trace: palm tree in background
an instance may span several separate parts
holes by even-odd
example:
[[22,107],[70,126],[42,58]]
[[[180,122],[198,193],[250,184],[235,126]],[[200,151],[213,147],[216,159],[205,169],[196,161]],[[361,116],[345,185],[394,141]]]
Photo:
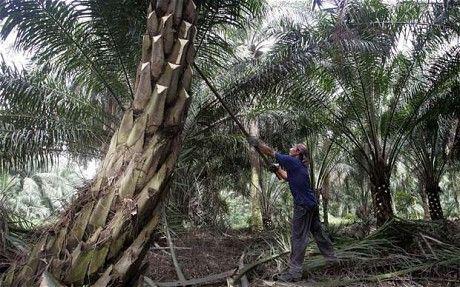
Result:
[[[307,137],[307,145],[310,151],[311,160],[310,161],[310,169],[311,185],[317,193],[316,195],[321,198],[321,203],[323,210],[323,221],[326,228],[329,226],[328,211],[329,213],[329,201],[331,197],[331,174],[332,172],[340,161],[340,150],[334,143],[334,139],[327,138],[327,131],[326,135],[323,139],[318,136],[311,136]],[[319,131],[315,131],[317,134]]]
[[[42,235],[30,253],[27,262],[12,266],[3,278],[4,284],[14,286],[21,284],[29,285],[56,280],[65,284],[106,286],[125,283],[135,279],[151,235],[159,222],[160,208],[182,143],[181,132],[190,102],[189,94],[193,75],[191,66],[198,50],[206,42],[214,45],[204,45],[202,51],[210,53],[222,50],[220,38],[213,28],[224,24],[239,25],[239,18],[247,13],[257,12],[261,7],[259,1],[208,1],[204,2],[182,1],[88,1],[65,3],[60,1],[7,1],[1,9],[0,16],[6,21],[1,33],[6,37],[13,29],[17,29],[17,46],[35,51],[33,60],[41,68],[63,76],[64,81],[71,79],[73,89],[86,94],[97,94],[102,98],[111,100],[110,115],[122,119],[111,127],[115,130],[96,178],[87,189],[81,191],[78,198],[59,220]],[[142,44],[141,54],[132,43]]]
[[[196,91],[200,98],[192,103],[186,125],[184,146],[187,157],[181,155],[179,161],[181,165],[190,166],[198,163],[197,168],[188,170],[199,171],[200,175],[212,180],[207,180],[209,190],[218,190],[221,183],[225,182],[224,186],[234,188],[246,195],[246,190],[250,190],[247,196],[251,199],[252,213],[251,225],[255,229],[271,226],[271,202],[269,192],[265,192],[264,184],[263,165],[256,151],[252,149],[247,149],[246,142],[238,128],[207,86],[202,84]],[[273,126],[273,110],[269,111],[258,103],[264,101],[268,87],[258,86],[256,90],[249,79],[266,71],[260,69],[266,61],[271,61],[267,55],[272,46],[276,44],[278,29],[285,17],[301,14],[292,7],[274,3],[264,14],[264,20],[250,18],[246,19],[245,29],[227,29],[223,34],[229,46],[234,52],[234,57],[230,58],[225,65],[211,68],[206,70],[207,77],[217,89],[238,119],[245,123],[246,129],[250,134],[259,136],[261,128],[264,132],[263,137],[268,139],[265,131],[270,129],[277,130],[279,126]],[[244,174],[249,168],[250,179]],[[197,162],[197,158],[204,159]],[[249,180],[249,188],[246,186]],[[282,109],[277,111],[283,113]],[[201,173],[203,167],[205,172]]]
[[[334,10],[319,14],[315,24],[310,27],[290,27],[285,35],[286,48],[279,53],[286,65],[271,74],[272,78],[283,77],[292,99],[291,104],[316,112],[327,115],[327,124],[337,137],[344,139],[350,144],[342,145],[343,149],[361,165],[370,180],[375,215],[379,226],[393,216],[390,182],[391,172],[400,151],[413,129],[420,121],[429,99],[452,94],[450,88],[458,80],[459,62],[459,46],[445,48],[445,44],[458,37],[457,21],[460,9],[451,2],[443,4],[418,4],[409,2],[388,6],[376,1],[359,2],[348,2]],[[409,43],[404,51],[398,48],[404,39]],[[291,67],[299,72],[291,73],[287,79],[285,70]]]
[[[7,285],[28,280],[48,269],[42,279],[55,278],[64,283],[106,285],[129,282],[135,275],[152,231],[158,223],[158,209],[170,185],[173,168],[184,140],[179,162],[182,174],[193,169],[200,170],[198,179],[218,189],[231,181],[213,182],[217,177],[236,179],[235,184],[246,184],[238,171],[248,164],[241,137],[235,125],[222,125],[229,121],[217,101],[200,93],[208,87],[191,80],[191,65],[194,61],[218,86],[234,110],[244,110],[257,95],[257,106],[250,110],[252,119],[257,117],[262,136],[280,149],[285,149],[291,140],[305,138],[305,129],[318,111],[324,119],[323,124],[333,131],[336,142],[368,176],[374,198],[374,207],[379,224],[392,217],[391,198],[389,187],[391,169],[403,144],[420,121],[429,98],[453,95],[449,88],[458,76],[458,49],[452,48],[445,57],[438,48],[454,36],[459,12],[450,2],[425,6],[406,3],[390,8],[374,1],[351,3],[321,14],[307,26],[288,25],[277,47],[250,65],[239,63],[222,31],[223,25],[243,26],[248,15],[261,10],[259,1],[197,1],[198,16],[189,1],[75,1],[69,4],[59,1],[9,1],[0,10],[1,17],[7,19],[2,31],[4,36],[14,29],[18,30],[18,47],[35,50],[34,65],[24,72],[5,67],[1,84],[2,115],[7,133],[2,137],[9,152],[2,151],[2,167],[19,169],[33,162],[44,163],[67,151],[78,156],[106,155],[100,171],[87,190],[82,190],[76,203],[40,239],[27,262],[13,266],[3,279]],[[397,51],[398,40],[403,32],[418,34],[408,52]],[[33,151],[33,157],[18,153],[23,158],[16,161],[16,146]],[[220,127],[214,138],[209,137],[214,127]],[[229,70],[227,62],[230,56],[235,63]],[[225,68],[231,77],[218,76]],[[204,168],[198,159],[207,159]],[[188,94],[195,94],[191,105]],[[25,105],[20,102],[36,97]]]
[[[324,11],[301,25],[288,22],[284,23],[285,33],[265,59],[251,70],[235,70],[235,74],[244,75],[230,86],[226,95],[234,95],[243,91],[247,94],[263,94],[258,103],[258,116],[272,116],[283,127],[274,131],[261,131],[266,139],[274,132],[273,142],[276,147],[283,147],[283,134],[293,135],[314,120],[314,115],[318,113],[326,119],[321,122],[332,130],[339,146],[348,154],[368,177],[376,216],[379,225],[393,217],[393,211],[390,184],[391,172],[398,158],[399,152],[409,138],[412,131],[422,119],[429,99],[454,94],[450,88],[456,82],[458,71],[458,46],[448,46],[458,36],[457,21],[459,9],[451,1],[444,4],[424,4],[407,2],[395,5],[385,5],[376,1],[345,2],[335,8]],[[283,119],[276,119],[276,111],[283,115]]]
[[5,175],[5,177],[11,181],[10,185],[6,188],[2,189],[1,195],[2,197],[1,201],[10,207],[15,214],[23,214],[29,220],[37,225],[57,215],[67,207],[71,198],[75,195],[76,187],[81,186],[84,181],[83,176],[75,171],[76,167],[72,165],[62,166],[57,165],[47,172],[25,173],[21,173],[11,176]]
[[410,164],[411,168],[417,176],[420,185],[423,189],[422,193],[427,197],[430,219],[435,220],[444,219],[443,210],[441,205],[440,196],[441,191],[440,182],[449,167],[451,156],[453,139],[456,127],[455,112],[451,108],[456,106],[452,101],[453,97],[447,100],[434,102],[426,119],[419,125],[415,128],[407,145],[408,149],[408,154],[406,158]]
[[57,161],[60,155],[66,155],[83,160],[101,156],[101,147],[110,139],[109,134],[117,120],[104,106],[99,100],[78,88],[65,82],[65,78],[37,68],[19,70],[18,68],[9,66],[2,62],[0,66],[0,116],[1,120],[0,141],[2,148],[0,152],[0,171],[14,173],[22,171],[28,172],[49,166]]

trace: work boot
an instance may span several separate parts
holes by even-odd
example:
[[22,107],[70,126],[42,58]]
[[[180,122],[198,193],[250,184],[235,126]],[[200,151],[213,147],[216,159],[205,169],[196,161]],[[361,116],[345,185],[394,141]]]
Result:
[[285,282],[296,282],[301,280],[302,278],[302,274],[300,273],[292,274],[294,273],[286,272],[282,272],[284,273],[277,274],[272,278],[276,281]]

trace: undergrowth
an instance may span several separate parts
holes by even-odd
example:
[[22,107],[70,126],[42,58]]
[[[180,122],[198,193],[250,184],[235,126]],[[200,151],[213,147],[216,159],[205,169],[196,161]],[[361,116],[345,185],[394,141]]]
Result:
[[[317,282],[311,286],[367,286],[372,282],[396,281],[425,282],[437,282],[442,286],[460,286],[460,244],[458,228],[458,223],[445,221],[439,222],[411,221],[395,218],[369,235],[359,239],[349,236],[349,225],[340,227],[333,230],[334,244],[339,262],[327,264],[314,245],[310,244],[304,266],[305,271],[304,278]],[[288,235],[284,233],[279,233],[276,241],[278,250],[286,250],[289,244]],[[360,228],[357,224],[353,224],[354,228]],[[284,258],[284,264],[288,263]],[[417,286],[417,284],[408,286]]]

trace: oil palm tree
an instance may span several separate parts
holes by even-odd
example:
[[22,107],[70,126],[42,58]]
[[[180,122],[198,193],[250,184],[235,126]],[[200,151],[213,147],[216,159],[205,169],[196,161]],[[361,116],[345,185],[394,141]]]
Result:
[[[135,279],[151,235],[159,222],[161,202],[165,195],[182,142],[181,132],[190,102],[189,94],[192,78],[192,65],[201,42],[217,43],[216,46],[206,45],[207,51],[219,51],[219,39],[212,27],[225,24],[239,25],[239,18],[260,8],[259,1],[191,1],[96,1],[90,0],[67,3],[60,1],[6,1],[0,12],[6,23],[1,31],[6,36],[14,27],[18,32],[18,46],[35,51],[34,59],[38,65],[49,67],[53,73],[65,75],[90,92],[113,100],[116,106],[114,114],[121,118],[114,132],[97,176],[65,213],[39,238],[29,254],[27,262],[12,266],[3,277],[4,286],[46,284],[57,281],[63,284],[106,286],[126,284]],[[142,44],[141,54],[137,52],[132,42]],[[201,40],[195,46],[195,39]]]
[[448,168],[451,158],[452,147],[453,139],[456,127],[455,113],[452,109],[455,99],[449,97],[447,101],[440,101],[432,103],[430,111],[425,120],[415,128],[407,144],[407,159],[410,164],[411,168],[417,176],[419,183],[424,190],[422,191],[427,197],[430,216],[432,220],[437,220],[444,219],[440,198],[441,189],[440,184],[441,179]]
[[[213,181],[220,182],[229,175],[236,175],[234,180],[226,183],[230,186],[240,189],[244,195],[248,188],[252,209],[252,228],[261,229],[263,221],[270,225],[269,214],[263,211],[269,209],[259,206],[266,196],[263,184],[263,165],[254,149],[247,149],[246,142],[237,126],[232,122],[230,117],[208,87],[203,85],[199,91],[201,101],[195,101],[192,105],[186,127],[185,147],[190,149],[194,156],[189,155],[187,160],[191,160],[190,165],[199,157],[203,158],[201,166],[215,165],[214,171],[205,174],[215,177]],[[244,29],[236,29],[226,30],[223,34],[233,53],[233,57],[229,58],[226,64],[220,67],[205,67],[204,73],[223,97],[227,105],[234,111],[236,117],[244,123],[247,131],[251,134],[258,137],[260,133],[261,125],[269,125],[272,120],[266,109],[262,109],[258,103],[263,100],[264,92],[270,87],[262,87],[258,90],[254,89],[248,79],[264,71],[258,70],[262,63],[267,60],[266,54],[276,42],[277,36],[274,31],[285,14],[293,15],[294,7],[271,5],[264,14],[264,20],[248,18]],[[247,179],[243,173],[250,170],[249,189],[244,181],[241,187],[239,178]],[[222,162],[210,160],[210,156],[215,159],[219,156]],[[248,162],[244,160],[244,157],[250,158]],[[217,188],[208,187],[213,191]],[[181,162],[186,159],[181,158]],[[222,154],[223,149],[226,153]]]
[[[458,76],[459,66],[459,47],[455,46],[444,49],[446,43],[458,36],[457,21],[460,9],[451,2],[432,4],[404,3],[388,6],[376,1],[353,2],[349,1],[335,9],[321,14],[310,27],[290,27],[285,36],[287,48],[279,54],[298,71],[286,78],[292,85],[286,84],[291,93],[292,104],[299,105],[310,111],[328,115],[326,123],[338,138],[346,139],[349,144],[343,146],[344,150],[359,163],[370,179],[374,210],[379,226],[393,216],[390,182],[391,172],[400,151],[412,130],[420,121],[429,99],[449,94]],[[409,43],[406,51],[399,48],[403,40]],[[277,74],[285,76],[284,68],[271,75],[274,80]],[[404,35],[411,35],[410,39]]]

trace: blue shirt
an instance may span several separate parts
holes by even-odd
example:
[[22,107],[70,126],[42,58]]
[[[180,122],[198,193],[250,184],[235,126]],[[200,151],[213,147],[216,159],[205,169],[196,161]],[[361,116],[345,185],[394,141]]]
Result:
[[317,200],[312,189],[310,185],[309,176],[309,172],[302,162],[298,158],[287,155],[276,153],[275,156],[276,160],[287,173],[287,178],[290,188],[291,193],[294,199],[294,203],[298,205],[306,206],[309,208],[313,208],[318,205]]

